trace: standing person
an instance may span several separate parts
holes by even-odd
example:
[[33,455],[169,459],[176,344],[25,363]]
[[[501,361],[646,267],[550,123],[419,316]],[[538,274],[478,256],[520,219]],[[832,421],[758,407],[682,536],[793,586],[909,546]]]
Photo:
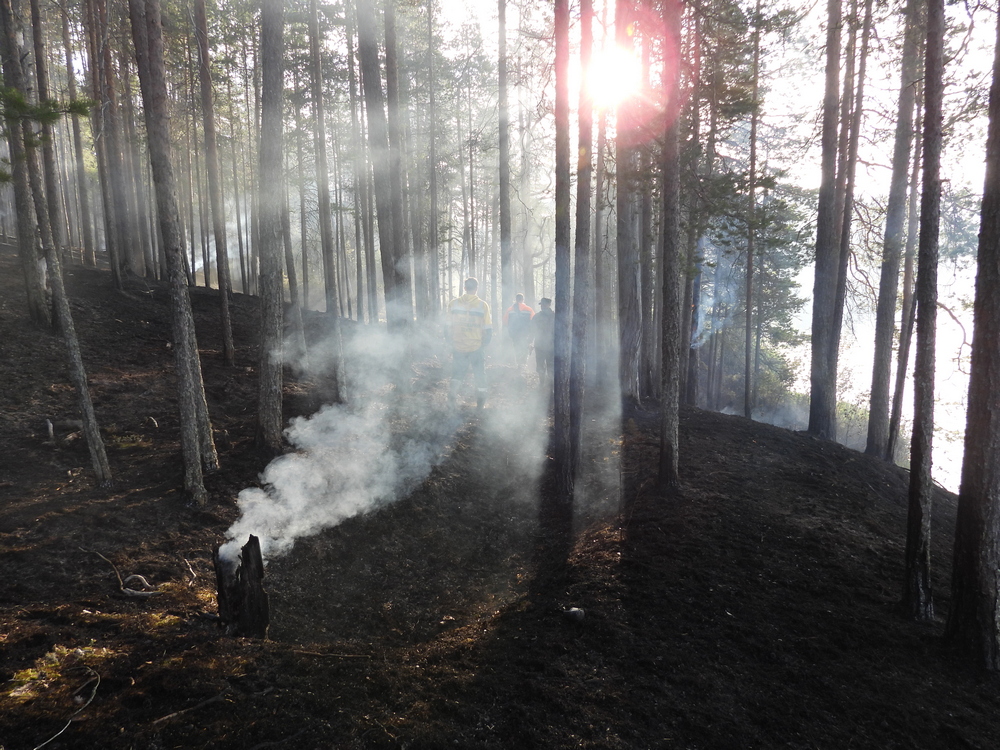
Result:
[[533,309],[524,303],[524,294],[518,293],[515,297],[515,302],[504,312],[503,321],[504,327],[511,339],[513,346],[515,364],[520,365],[526,364],[530,339],[530,323],[534,315]]
[[540,301],[541,308],[538,313],[534,315],[531,321],[531,335],[534,345],[536,360],[536,368],[541,383],[551,383],[553,375],[554,345],[554,313],[552,309],[552,299],[543,297]]
[[489,304],[477,296],[478,280],[470,277],[464,283],[465,294],[451,301],[449,308],[448,334],[453,348],[453,369],[450,382],[448,401],[451,406],[455,405],[460,385],[468,369],[472,369],[477,391],[477,408],[484,408],[487,391],[485,371],[485,350],[492,338],[492,324]]

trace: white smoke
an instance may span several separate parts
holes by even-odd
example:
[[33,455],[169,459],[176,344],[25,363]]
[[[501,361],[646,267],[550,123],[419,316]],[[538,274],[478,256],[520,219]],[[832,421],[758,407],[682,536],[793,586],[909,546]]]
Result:
[[[311,416],[293,419],[285,434],[293,450],[271,461],[260,477],[261,486],[244,489],[238,496],[239,518],[226,533],[227,541],[218,551],[222,560],[234,560],[249,534],[258,535],[264,560],[287,553],[298,538],[310,536],[402,496],[427,477],[441,458],[459,420],[424,392],[411,392],[401,400],[396,386],[405,385],[414,373],[401,367],[418,351],[425,355],[439,344],[434,341],[417,342],[412,334],[397,337],[373,328],[358,331],[344,342],[347,405],[327,405]],[[326,342],[310,349],[309,367],[332,366],[331,352],[338,348]]]

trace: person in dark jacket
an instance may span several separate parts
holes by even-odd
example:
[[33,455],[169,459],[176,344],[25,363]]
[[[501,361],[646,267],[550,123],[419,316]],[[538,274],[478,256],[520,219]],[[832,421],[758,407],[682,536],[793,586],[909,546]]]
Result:
[[533,317],[531,321],[531,335],[534,347],[536,360],[536,368],[541,382],[551,382],[553,375],[554,343],[554,313],[552,309],[552,299],[543,297],[540,301],[541,309]]
[[513,347],[515,364],[520,365],[526,364],[531,336],[530,329],[530,324],[534,314],[533,309],[524,303],[524,294],[517,293],[513,304],[504,312],[503,319],[504,328],[511,340]]

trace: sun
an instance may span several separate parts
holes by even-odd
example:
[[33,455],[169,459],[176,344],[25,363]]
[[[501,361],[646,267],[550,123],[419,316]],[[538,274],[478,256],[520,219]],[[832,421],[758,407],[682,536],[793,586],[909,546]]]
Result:
[[612,109],[626,99],[640,91],[642,82],[642,69],[640,61],[634,53],[617,46],[612,46],[606,49],[595,51],[593,56],[587,81],[589,91],[596,109]]

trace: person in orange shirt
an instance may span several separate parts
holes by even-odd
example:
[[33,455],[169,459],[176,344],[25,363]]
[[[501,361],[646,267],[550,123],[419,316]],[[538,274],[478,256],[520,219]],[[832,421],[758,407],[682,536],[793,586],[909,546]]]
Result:
[[470,277],[464,283],[465,294],[451,301],[448,310],[448,334],[453,350],[453,366],[448,395],[449,405],[453,407],[456,402],[458,390],[467,372],[471,367],[477,391],[477,409],[484,409],[487,392],[485,369],[485,350],[492,338],[492,324],[489,304],[477,296],[478,280]]
[[515,297],[515,302],[505,312],[503,318],[504,327],[511,339],[513,346],[515,365],[525,365],[527,360],[530,338],[530,323],[534,313],[533,309],[524,303],[524,294],[518,293]]

